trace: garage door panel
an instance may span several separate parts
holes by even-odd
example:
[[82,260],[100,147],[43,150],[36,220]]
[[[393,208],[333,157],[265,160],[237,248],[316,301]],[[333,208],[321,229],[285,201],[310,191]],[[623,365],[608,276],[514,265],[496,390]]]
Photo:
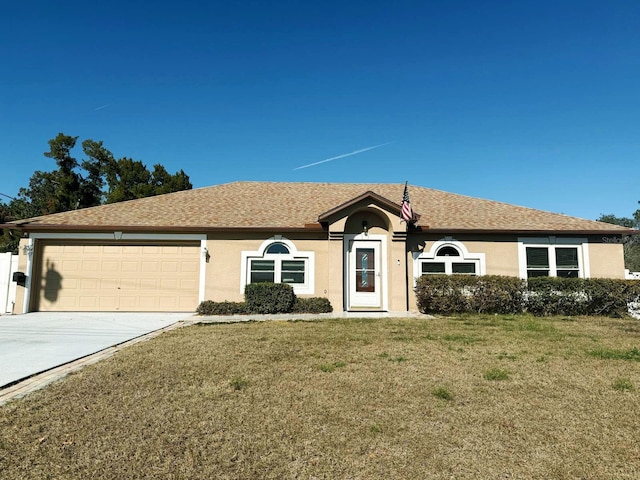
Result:
[[81,265],[81,269],[84,274],[88,272],[99,272],[100,270],[100,262],[99,262],[95,260],[83,260]]
[[178,289],[179,285],[179,279],[173,278],[162,278],[159,283],[160,283],[160,288],[169,291]]
[[189,311],[193,310],[191,306],[195,304],[198,305],[198,295],[186,295],[178,297],[178,311]]
[[134,245],[45,245],[41,249],[41,274],[42,283],[37,294],[37,309],[56,311],[89,311],[93,310],[116,311],[194,311],[198,302],[199,270],[199,246]]
[[121,263],[121,269],[122,273],[126,275],[127,273],[136,272],[140,269],[140,266],[138,261],[134,260],[126,260]]
[[94,296],[80,296],[79,299],[78,305],[83,309],[90,309],[99,307],[98,301],[98,297]]
[[80,280],[80,288],[84,291],[95,291],[99,290],[100,282],[98,278],[83,278],[81,279]]
[[194,279],[180,279],[179,283],[179,287],[181,291],[190,292],[197,291],[198,287],[198,280]]
[[[60,266],[60,268],[64,271],[69,272],[73,272],[80,271],[81,264],[82,263],[77,260],[64,260]],[[55,269],[56,267],[55,261],[51,263],[51,268]]]
[[147,273],[152,273],[154,274],[159,272],[160,271],[159,266],[157,261],[153,260],[144,260],[143,262],[142,260],[141,268],[142,272]]
[[160,281],[161,283],[161,279],[155,278],[144,278],[140,280],[140,289],[143,291],[154,292],[161,288]]
[[118,260],[103,260],[101,263],[101,269],[102,273],[108,272],[115,273],[120,271],[120,264]]
[[161,272],[166,273],[174,273],[179,271],[179,267],[178,269],[179,263],[176,261],[163,261],[161,264]]
[[108,296],[110,295],[101,295],[96,297],[98,306],[100,310],[107,310],[105,311],[117,310],[118,304],[118,298],[114,295]]
[[180,263],[180,271],[186,273],[195,273],[199,271],[199,262],[195,261],[184,261]]

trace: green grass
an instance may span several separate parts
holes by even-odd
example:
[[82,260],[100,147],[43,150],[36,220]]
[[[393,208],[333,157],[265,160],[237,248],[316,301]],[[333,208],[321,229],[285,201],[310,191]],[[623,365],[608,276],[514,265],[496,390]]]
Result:
[[590,356],[601,359],[626,360],[632,361],[636,361],[640,362],[640,348],[636,347],[628,349],[618,349],[602,348],[590,350],[587,352]]
[[600,318],[535,318],[528,316],[465,315],[460,317],[388,319],[337,319],[303,322],[278,321],[196,326],[175,330],[127,348],[44,389],[0,407],[0,479],[152,479],[290,479],[332,478],[374,479],[486,479],[493,478],[564,479],[583,478],[636,479],[640,470],[637,421],[640,416],[640,369],[637,362],[640,334],[637,320]]
[[443,387],[437,387],[431,391],[432,395],[440,399],[448,401],[453,400],[453,395],[447,388]]
[[334,372],[337,368],[341,368],[346,366],[345,362],[338,361],[330,364],[323,364],[319,366],[319,369],[324,372],[329,373]]
[[500,381],[509,379],[509,372],[506,370],[498,368],[492,368],[487,370],[483,373],[483,377],[487,380],[494,381]]
[[634,386],[630,379],[628,378],[618,378],[614,381],[613,386],[614,390],[622,391],[631,391],[635,390]]
[[249,383],[246,379],[239,377],[232,379],[229,383],[233,390],[241,390],[245,388],[249,385]]

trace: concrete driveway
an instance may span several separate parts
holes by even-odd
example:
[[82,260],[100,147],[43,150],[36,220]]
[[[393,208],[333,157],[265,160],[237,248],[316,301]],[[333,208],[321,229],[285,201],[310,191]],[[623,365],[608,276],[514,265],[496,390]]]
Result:
[[0,316],[0,388],[36,374],[53,368],[135,338],[166,327],[179,321],[191,318],[194,314],[186,313],[104,313],[100,312],[80,313],[38,312],[22,315]]

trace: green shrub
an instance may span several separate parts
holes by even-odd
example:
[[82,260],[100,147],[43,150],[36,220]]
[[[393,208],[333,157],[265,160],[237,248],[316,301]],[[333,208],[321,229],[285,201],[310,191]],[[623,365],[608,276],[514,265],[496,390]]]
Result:
[[200,315],[225,315],[244,314],[248,313],[245,302],[228,302],[230,301],[216,302],[208,300],[200,303],[195,311]]
[[578,315],[597,315],[619,317],[627,315],[631,304],[640,302],[640,282],[633,280],[609,279],[595,278],[591,279],[547,277],[534,277],[525,281],[514,277],[494,276],[468,276],[424,275],[418,279],[415,290],[418,308],[423,313],[457,314],[462,313],[500,313],[504,314],[528,312],[538,316],[559,315],[569,316]]
[[527,311],[535,315],[598,315],[619,317],[627,315],[630,302],[637,302],[640,297],[640,283],[632,280],[596,278],[587,279],[577,278],[535,277],[528,280],[528,288],[526,307]]
[[333,309],[328,299],[323,297],[318,297],[302,298],[296,297],[294,303],[292,312],[297,313],[310,313],[314,314],[325,313],[329,313],[333,311]]
[[424,275],[419,278],[415,289],[418,307],[422,313],[440,313],[447,314],[468,312],[473,313],[518,313],[522,311],[523,307],[524,282],[518,278],[502,276],[470,276]]
[[266,282],[262,283],[256,283],[250,284],[245,287],[245,301],[247,306],[247,310],[252,313],[265,314],[287,313],[292,311],[295,299],[295,294],[291,285],[284,283],[275,283]]
[[[295,297],[292,288],[286,284],[263,284],[248,285],[245,290],[252,300],[244,302],[232,302],[228,301],[216,302],[208,300],[200,303],[195,311],[200,315],[221,315],[275,313],[308,313],[315,314],[332,312],[333,309],[328,299],[323,297],[299,298]],[[257,287],[252,285],[262,285]]]

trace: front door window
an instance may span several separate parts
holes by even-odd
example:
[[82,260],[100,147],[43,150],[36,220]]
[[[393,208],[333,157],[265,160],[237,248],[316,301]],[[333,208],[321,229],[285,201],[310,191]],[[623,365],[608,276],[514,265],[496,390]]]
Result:
[[373,248],[357,248],[355,253],[356,259],[356,292],[374,292],[376,288],[376,282],[375,271],[376,267],[375,262],[375,252]]

